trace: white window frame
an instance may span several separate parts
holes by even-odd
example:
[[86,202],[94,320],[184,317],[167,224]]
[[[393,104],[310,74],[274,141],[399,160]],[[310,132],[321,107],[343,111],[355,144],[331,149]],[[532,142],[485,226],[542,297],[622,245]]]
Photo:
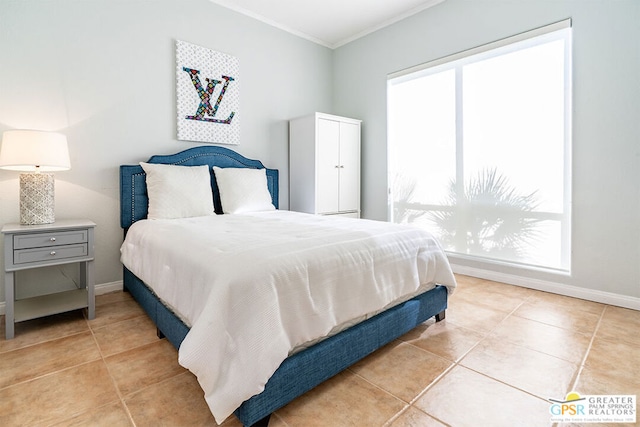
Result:
[[[565,72],[564,81],[565,85],[564,170],[564,190],[563,212],[558,214],[552,213],[540,213],[540,218],[544,217],[548,219],[559,219],[563,225],[561,240],[567,244],[562,244],[561,255],[563,268],[558,269],[521,264],[514,262],[497,260],[461,254],[456,252],[450,253],[455,257],[501,265],[513,265],[536,270],[550,270],[563,274],[570,274],[571,268],[571,198],[572,134],[571,129],[572,70],[571,51],[572,47],[571,32],[571,18],[503,39],[389,74],[387,80],[387,87],[423,76],[440,72],[472,62],[477,55],[492,51],[496,56],[505,54],[512,50],[522,49],[522,43],[528,43],[534,44],[531,39],[536,39],[535,44],[545,41],[565,39]],[[389,221],[393,221],[393,205],[391,181],[389,176],[388,195],[389,193],[388,214]],[[456,157],[457,182],[460,182],[462,150],[458,149]],[[461,120],[457,118],[456,122],[457,132],[456,143],[459,147],[462,143]],[[388,148],[389,172],[393,172],[391,167],[392,155]],[[461,109],[461,101],[456,100],[456,109]],[[456,75],[456,85],[460,85],[461,77]],[[562,33],[558,30],[567,30]],[[456,94],[460,93],[457,87]],[[461,116],[458,110],[457,117]]]

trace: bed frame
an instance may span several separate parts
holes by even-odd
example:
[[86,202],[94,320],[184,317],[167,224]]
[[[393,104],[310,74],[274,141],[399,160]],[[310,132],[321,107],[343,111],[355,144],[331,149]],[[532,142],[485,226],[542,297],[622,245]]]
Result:
[[[447,289],[439,285],[432,289],[316,344],[287,358],[268,381],[263,392],[248,399],[234,413],[245,426],[267,426],[271,413],[345,369],[381,347],[409,331],[428,319],[435,316],[437,322],[444,319],[447,302]],[[229,149],[217,146],[199,146],[171,155],[152,156],[147,162],[188,166],[209,165],[215,210],[218,214],[222,212],[216,181],[210,166],[249,168],[265,168],[260,161],[248,159]],[[145,284],[125,267],[123,267],[124,290],[130,292],[158,327],[158,336],[166,338],[178,349],[189,329]],[[144,171],[140,165],[121,165],[120,171],[121,225],[125,233],[133,223],[147,217],[148,201]],[[268,184],[274,206],[278,209],[278,170],[266,169]]]

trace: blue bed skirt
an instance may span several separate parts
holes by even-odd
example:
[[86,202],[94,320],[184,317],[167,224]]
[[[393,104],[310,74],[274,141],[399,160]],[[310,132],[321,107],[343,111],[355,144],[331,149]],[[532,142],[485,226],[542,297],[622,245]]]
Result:
[[[406,302],[400,304],[296,354],[292,355],[283,362],[267,383],[263,392],[247,400],[234,413],[245,426],[251,426],[268,417],[271,413],[345,369],[381,347],[409,331],[428,319],[437,315],[442,317],[447,306],[447,289],[440,285]],[[157,326],[159,330],[177,349],[190,329],[161,302],[146,285],[125,267],[124,272],[124,286],[140,304]]]

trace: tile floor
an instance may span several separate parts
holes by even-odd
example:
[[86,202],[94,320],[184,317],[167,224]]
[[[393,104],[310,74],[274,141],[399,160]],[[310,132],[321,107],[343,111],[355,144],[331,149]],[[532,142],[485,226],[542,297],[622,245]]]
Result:
[[[585,394],[636,394],[640,399],[640,312],[458,275],[459,287],[451,299],[445,322],[429,321],[276,412],[269,425],[274,427],[345,426],[550,426],[548,398],[563,399],[570,390]],[[177,364],[177,351],[165,340],[159,340],[149,319],[128,294],[120,292],[97,297],[97,319],[88,322],[79,311],[17,324],[15,340],[0,339],[0,426],[215,426],[194,376]],[[240,425],[234,417],[223,424],[228,427]],[[0,331],[4,338],[4,318]]]

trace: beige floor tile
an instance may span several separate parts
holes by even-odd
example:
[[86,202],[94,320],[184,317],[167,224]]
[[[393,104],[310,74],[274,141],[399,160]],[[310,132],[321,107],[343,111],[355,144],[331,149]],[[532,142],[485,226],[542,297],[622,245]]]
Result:
[[[243,425],[235,415],[232,415],[226,419],[220,426],[223,427],[243,427]],[[275,414],[271,414],[271,416],[269,420],[268,427],[289,427],[284,421]]]
[[204,398],[203,392],[194,376],[189,371],[162,382],[150,386],[125,398],[125,402],[137,427],[150,426],[216,426],[215,421]]
[[597,336],[603,338],[611,340],[622,340],[640,347],[640,311],[633,310],[617,307],[607,306],[605,310],[597,332]]
[[117,427],[134,426],[126,410],[120,400],[94,409],[92,409],[54,425],[56,427]]
[[[243,427],[243,425],[234,414],[225,420],[221,425],[223,427]],[[268,427],[289,427],[285,423],[276,416],[272,414],[271,418],[270,418]]]
[[148,316],[139,316],[134,318],[111,324],[105,326],[100,328],[94,328],[93,332],[103,356],[107,356],[131,349],[158,340],[155,326]]
[[133,301],[133,298],[129,292],[119,291],[111,292],[106,294],[98,295],[96,297],[96,306],[100,306],[116,302],[125,301],[130,300],[128,301]]
[[42,426],[56,423],[108,403],[119,399],[112,381],[103,362],[100,360],[77,366],[26,382],[0,390],[0,425],[7,426]]
[[96,306],[96,314],[95,319],[88,321],[90,328],[94,329],[105,326],[109,324],[118,322],[140,316],[146,316],[146,314],[137,302],[131,299],[126,299],[124,300]]
[[[271,417],[270,427],[323,426],[501,426],[549,426],[549,398],[563,398],[569,390],[585,394],[634,394],[640,397],[640,312],[579,300],[456,274],[459,286],[450,301],[445,322],[428,321],[352,368],[290,403]],[[16,339],[7,341],[0,337],[0,425],[113,426],[149,426],[216,425],[194,376],[177,364],[177,351],[165,340],[157,340],[154,326],[129,293],[119,292],[97,296],[97,319],[88,322],[79,311],[16,324]],[[224,427],[241,427],[234,415],[224,422]],[[584,366],[576,379],[582,353],[589,350]],[[587,347],[597,325],[598,329],[591,347]],[[417,395],[413,406],[407,405]]]
[[467,299],[473,299],[474,302],[492,306],[499,306],[502,302],[506,307],[499,308],[503,311],[512,311],[514,307],[520,304],[536,291],[519,286],[478,279],[470,285],[463,286],[459,286],[453,294],[453,299],[459,297],[463,297]]
[[400,340],[404,341],[451,361],[457,361],[482,340],[487,334],[466,329],[444,320],[436,323],[424,323],[420,325],[400,338]]
[[532,298],[527,301],[514,312],[513,315],[533,320],[554,326],[570,330],[588,333],[593,333],[597,326],[602,313],[593,313],[588,311],[574,310],[562,305],[553,304],[541,299]]
[[470,276],[458,274],[454,275],[459,288],[460,287],[473,286],[482,282],[484,282],[484,279],[482,279]]
[[506,295],[514,298],[518,298],[521,300],[525,300],[537,293],[538,292],[525,287],[514,285],[487,280],[483,280],[482,282],[478,283],[478,287],[484,290],[488,291],[492,293]]
[[504,312],[463,300],[455,300],[450,303],[446,313],[446,321],[465,328],[471,330],[482,333],[487,333],[493,329],[503,320],[509,315]]
[[615,341],[607,340],[600,338],[597,335],[593,342],[585,363],[586,367],[592,370],[605,372],[611,377],[640,384],[640,345],[634,344],[619,340]]
[[411,406],[390,423],[390,427],[444,427],[446,424],[441,423],[420,410]]
[[172,345],[165,339],[160,340],[156,338],[155,342],[105,358],[106,363],[113,378],[122,395],[126,397],[132,393],[185,372],[185,369],[178,364],[178,354]]
[[452,302],[455,302],[460,300],[467,301],[472,300],[479,294],[484,296],[487,292],[477,285],[465,286],[458,285],[452,294],[448,295],[448,302],[450,306]]
[[504,427],[546,427],[550,426],[549,404],[543,400],[460,366],[456,366],[453,370],[449,372],[423,395],[414,405],[435,418],[449,425],[457,427],[476,427],[481,426]]
[[537,292],[532,294],[529,300],[532,301],[537,301],[555,305],[571,310],[578,310],[594,314],[600,316],[606,305],[581,299],[545,292]]
[[603,316],[603,320],[614,321],[622,325],[627,326],[632,325],[636,327],[640,327],[640,311],[620,307],[612,306],[607,306]]
[[415,399],[419,394],[423,390],[444,372],[452,366],[452,362],[409,344],[398,341],[394,341],[354,365],[350,369],[370,382],[408,403]]
[[466,278],[471,281],[468,283],[460,282],[458,287],[449,299],[454,302],[460,300],[474,304],[479,304],[498,311],[509,313],[516,309],[534,293],[537,292],[523,287],[495,282],[481,279]]
[[15,335],[13,339],[5,340],[5,317],[0,315],[0,353],[13,350],[35,344],[89,330],[86,319],[83,315],[82,310],[76,310],[70,312],[49,316],[18,323],[15,324]]
[[499,340],[506,340],[524,347],[539,351],[565,360],[578,365],[582,364],[590,343],[592,335],[573,331],[549,325],[539,322],[515,316],[511,316],[504,321],[492,332],[491,336]]
[[98,348],[90,332],[85,332],[69,336],[4,353],[0,357],[0,389],[12,385],[83,363],[100,359]]
[[580,372],[575,388],[576,392],[586,395],[590,394],[603,395],[636,395],[640,400],[640,382],[635,381],[631,378],[621,378],[606,371],[597,370],[586,367]]
[[479,285],[472,288],[463,290],[460,292],[455,292],[452,298],[452,301],[457,302],[459,299],[475,305],[482,306],[508,314],[512,312],[520,306],[527,298],[518,295],[514,295],[482,289],[482,285]]
[[405,403],[349,371],[345,371],[313,389],[277,411],[278,416],[290,427],[361,426],[381,426],[396,414],[403,410]]
[[551,396],[564,396],[570,389],[577,373],[578,366],[561,359],[533,350],[494,338],[486,338],[459,362],[464,366],[537,396],[543,399],[547,399]]

